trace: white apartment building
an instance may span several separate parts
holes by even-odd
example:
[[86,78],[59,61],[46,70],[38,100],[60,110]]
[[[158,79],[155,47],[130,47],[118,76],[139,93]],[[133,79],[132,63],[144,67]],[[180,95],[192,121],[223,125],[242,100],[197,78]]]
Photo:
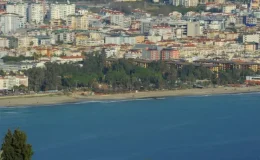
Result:
[[19,15],[22,16],[22,26],[23,28],[28,20],[27,18],[27,14],[28,4],[26,3],[14,3],[12,4],[7,4],[6,7],[6,12],[9,13],[14,13]]
[[39,24],[43,23],[45,14],[44,12],[43,5],[40,3],[33,3],[29,5],[28,10],[28,20],[30,23],[34,23]]
[[0,15],[0,32],[4,34],[9,34],[14,33],[17,29],[22,28],[23,28],[23,24],[22,20],[23,21],[22,17],[17,14],[11,13],[5,13]]
[[75,14],[75,6],[76,8],[75,4],[70,4],[69,2],[65,4],[61,4],[55,3],[57,4],[51,4],[50,10],[51,18],[52,19],[61,19],[66,20],[68,15]]
[[6,76],[4,77],[0,76],[0,90],[9,90],[13,89],[14,86],[18,86],[23,85],[27,87],[28,87],[28,77],[26,76]]
[[252,34],[250,35],[243,35],[243,43],[251,43],[249,42],[259,43],[260,41],[260,35],[258,34]]

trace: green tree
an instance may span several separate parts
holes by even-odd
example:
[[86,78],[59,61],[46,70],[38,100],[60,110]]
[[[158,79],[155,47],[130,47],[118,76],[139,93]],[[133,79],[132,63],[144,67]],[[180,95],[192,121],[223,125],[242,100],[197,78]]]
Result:
[[9,129],[4,139],[1,149],[3,151],[2,155],[2,159],[5,160],[31,160],[33,153],[32,147],[31,145],[27,143],[27,138],[26,134],[18,129],[16,129],[13,134]]
[[4,71],[2,70],[0,70],[0,76],[5,76],[6,75]]
[[32,40],[29,45],[32,46],[34,45],[34,42]]

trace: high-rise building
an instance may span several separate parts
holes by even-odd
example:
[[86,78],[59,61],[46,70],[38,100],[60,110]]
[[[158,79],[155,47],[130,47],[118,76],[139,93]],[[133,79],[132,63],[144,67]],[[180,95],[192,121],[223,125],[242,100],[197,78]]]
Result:
[[199,36],[201,32],[200,25],[200,23],[198,22],[188,22],[187,25],[187,36],[196,37],[194,36]]
[[23,18],[17,14],[11,13],[5,13],[0,15],[0,32],[5,34],[14,33],[17,29],[22,28],[23,28]]
[[6,12],[9,13],[14,13],[19,15],[22,16],[22,21],[23,21],[22,25],[25,26],[26,22],[28,21],[27,17],[28,5],[27,3],[10,3],[6,5]]
[[43,23],[45,14],[44,15],[43,6],[41,3],[33,3],[29,5],[28,10],[28,20],[31,24],[32,22],[34,23],[38,23],[36,24]]
[[53,19],[61,19],[66,20],[68,15],[75,14],[75,4],[70,4],[69,2],[65,4],[61,4],[57,3],[55,4],[51,4],[50,11],[50,16],[51,14],[50,18]]

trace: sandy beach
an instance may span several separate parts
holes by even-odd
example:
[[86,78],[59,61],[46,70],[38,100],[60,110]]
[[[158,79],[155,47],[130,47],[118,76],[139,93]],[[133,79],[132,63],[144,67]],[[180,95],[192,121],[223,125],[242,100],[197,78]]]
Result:
[[207,95],[226,94],[245,93],[256,92],[260,92],[260,86],[257,86],[253,87],[244,87],[238,88],[230,87],[212,88],[196,89],[174,90],[155,91],[139,92],[119,94],[99,95],[86,96],[82,96],[83,92],[73,93],[75,94],[69,96],[63,95],[52,95],[54,94],[38,95],[16,96],[0,97],[0,106],[6,107],[11,106],[30,106],[47,105],[65,103],[70,103],[83,101],[94,100],[113,100],[130,99],[147,98],[154,97],[181,96],[186,96]]

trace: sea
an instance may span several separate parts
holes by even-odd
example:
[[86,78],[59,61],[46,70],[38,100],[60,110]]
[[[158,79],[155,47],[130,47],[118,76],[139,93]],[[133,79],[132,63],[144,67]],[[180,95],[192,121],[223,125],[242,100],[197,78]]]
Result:
[[0,143],[2,143],[4,135],[9,128],[12,129],[19,128],[27,133],[28,138],[28,142],[32,144],[34,152],[33,160],[192,160],[260,160],[260,93],[250,93],[248,94],[208,95],[200,96],[168,97],[157,99],[153,98],[129,100],[90,101],[74,103],[35,107],[23,106],[11,108],[3,107],[0,108]]

